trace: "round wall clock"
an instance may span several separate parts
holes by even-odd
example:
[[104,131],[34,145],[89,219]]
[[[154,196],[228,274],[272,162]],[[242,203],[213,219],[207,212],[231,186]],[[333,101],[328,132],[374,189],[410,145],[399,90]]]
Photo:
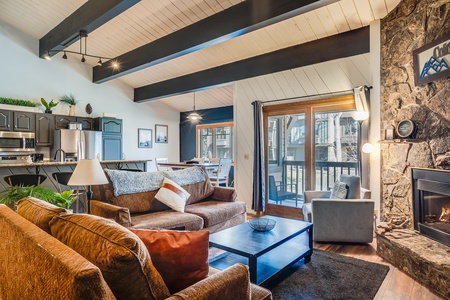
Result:
[[401,138],[407,138],[411,137],[414,133],[416,128],[415,127],[415,123],[411,120],[409,118],[398,123],[396,129],[397,135]]

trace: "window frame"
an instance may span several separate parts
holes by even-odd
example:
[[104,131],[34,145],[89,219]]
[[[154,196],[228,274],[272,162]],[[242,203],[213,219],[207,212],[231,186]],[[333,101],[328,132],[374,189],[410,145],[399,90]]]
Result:
[[232,121],[228,122],[211,123],[207,124],[200,124],[196,125],[196,157],[201,157],[200,150],[200,131],[204,129],[212,129],[213,150],[212,157],[216,157],[214,151],[216,151],[216,130],[217,128],[226,127],[231,127],[230,140],[230,147],[231,151],[230,153],[230,157],[234,162],[234,151],[235,153],[234,144],[234,123],[235,122]]

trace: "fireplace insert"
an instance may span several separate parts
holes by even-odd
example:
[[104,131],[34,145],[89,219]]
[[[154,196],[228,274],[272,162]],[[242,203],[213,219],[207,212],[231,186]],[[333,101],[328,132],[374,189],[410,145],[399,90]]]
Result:
[[411,172],[412,176],[413,208],[414,228],[422,234],[449,246],[450,246],[450,171],[433,169],[424,169],[412,168]]

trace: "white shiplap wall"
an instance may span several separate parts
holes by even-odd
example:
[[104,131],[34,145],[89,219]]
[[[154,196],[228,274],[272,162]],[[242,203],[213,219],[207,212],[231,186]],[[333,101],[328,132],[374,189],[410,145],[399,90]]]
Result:
[[[235,184],[239,200],[247,203],[247,208],[251,209],[253,173],[253,138],[254,134],[253,125],[253,107],[251,103],[256,100],[265,101],[330,93],[336,93],[350,90],[359,85],[371,85],[370,53],[317,64],[309,66],[248,79],[236,82],[234,87],[235,91],[234,98],[234,111],[236,139],[235,168]],[[249,160],[244,159],[245,154],[249,154]]]

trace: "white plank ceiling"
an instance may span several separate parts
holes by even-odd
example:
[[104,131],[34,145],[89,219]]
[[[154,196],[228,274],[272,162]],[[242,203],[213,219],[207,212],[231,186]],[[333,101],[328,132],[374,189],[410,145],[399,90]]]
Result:
[[[401,0],[341,0],[329,5],[221,43],[127,75],[114,80],[120,80],[133,87],[139,87],[236,61],[326,37],[368,25],[374,20],[382,18],[398,4]],[[162,37],[241,2],[241,0],[143,0],[115,18],[89,34],[87,53],[107,57],[115,57]],[[349,84],[356,86],[368,82],[368,55],[362,55],[311,66],[285,71],[278,74],[261,76],[266,82],[263,93],[272,94],[273,98],[278,98],[309,95],[325,92],[338,91]],[[0,20],[34,37],[38,40],[87,1],[83,0],[0,0]],[[213,89],[196,92],[196,108],[201,109],[233,105],[233,86],[229,85]],[[180,111],[192,111],[193,101],[193,93],[158,100]],[[80,43],[76,42],[68,50],[78,51]],[[95,65],[97,59],[88,59],[87,63]],[[337,75],[329,72],[329,70],[337,71]],[[69,55],[69,59],[80,59]]]

